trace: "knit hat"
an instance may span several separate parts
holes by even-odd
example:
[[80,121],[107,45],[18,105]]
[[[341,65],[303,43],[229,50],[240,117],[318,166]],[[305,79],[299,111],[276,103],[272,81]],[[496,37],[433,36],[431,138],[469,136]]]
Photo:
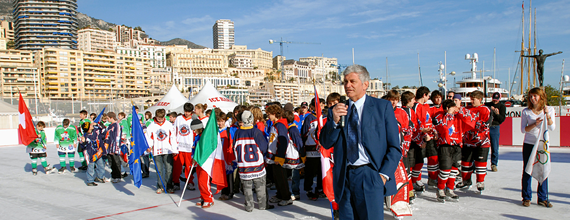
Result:
[[203,122],[202,124],[201,120],[197,119],[193,119],[191,123],[191,126],[190,126],[192,130],[202,129],[204,128],[203,126]]
[[253,125],[254,118],[252,113],[250,111],[246,110],[247,111],[243,111],[241,115],[242,121],[244,125],[245,126],[249,126]]
[[83,123],[81,127],[83,132],[83,133],[87,133],[89,130],[90,126],[90,122],[87,121]]
[[455,94],[453,98],[453,99],[457,99],[461,100],[462,96],[461,98],[461,94]]
[[499,92],[495,92],[494,94],[493,92],[492,99],[493,100],[500,100],[501,98],[501,94]]

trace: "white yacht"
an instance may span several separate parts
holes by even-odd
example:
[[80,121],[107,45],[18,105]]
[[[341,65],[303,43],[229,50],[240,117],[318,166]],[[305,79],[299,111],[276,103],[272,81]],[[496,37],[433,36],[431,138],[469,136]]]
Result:
[[472,91],[478,90],[483,92],[485,81],[487,84],[487,98],[483,101],[486,102],[491,101],[491,97],[493,93],[497,92],[501,93],[501,100],[507,100],[509,97],[509,92],[505,89],[501,87],[501,82],[498,80],[491,77],[492,76],[477,77],[478,72],[482,73],[483,71],[477,70],[478,54],[474,53],[473,55],[469,54],[466,54],[465,59],[470,61],[471,66],[471,71],[463,72],[471,75],[462,78],[462,80],[456,82],[457,86],[450,89],[450,90],[457,94],[461,94],[462,98],[462,102],[466,104],[471,102],[469,96]]
[[563,76],[561,84],[562,88],[562,94],[564,99],[566,103],[566,105],[570,105],[570,85],[567,84],[570,84],[570,76],[566,75],[564,76]]

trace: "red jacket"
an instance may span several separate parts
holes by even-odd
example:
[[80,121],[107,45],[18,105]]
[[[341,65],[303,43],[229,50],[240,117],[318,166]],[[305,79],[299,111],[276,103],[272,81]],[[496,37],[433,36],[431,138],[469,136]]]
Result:
[[425,128],[433,128],[432,119],[432,117],[430,113],[430,108],[428,104],[421,104],[417,102],[416,102],[413,107],[415,114],[416,112],[417,123],[418,127],[416,129],[412,138],[412,142],[413,141],[418,145],[422,145],[424,142],[424,136],[428,135],[433,138],[433,133],[431,132],[427,133],[423,133],[422,130]]

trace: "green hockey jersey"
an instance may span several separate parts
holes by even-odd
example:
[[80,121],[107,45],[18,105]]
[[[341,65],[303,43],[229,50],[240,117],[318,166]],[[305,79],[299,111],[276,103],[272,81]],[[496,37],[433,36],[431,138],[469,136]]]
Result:
[[74,145],[77,141],[78,136],[76,127],[72,125],[71,125],[66,128],[65,128],[61,125],[59,125],[55,130],[54,140],[55,144],[59,144],[59,146],[58,151],[63,152],[72,152],[76,151]]
[[47,142],[46,135],[44,131],[40,131],[36,130],[38,137],[28,145],[26,150],[28,154],[29,153],[45,153],[46,151],[47,150],[43,147],[45,146]]

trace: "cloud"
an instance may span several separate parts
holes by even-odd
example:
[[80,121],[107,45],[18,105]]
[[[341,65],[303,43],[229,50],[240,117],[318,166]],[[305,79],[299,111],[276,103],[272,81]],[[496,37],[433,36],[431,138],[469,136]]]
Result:
[[180,22],[187,25],[202,24],[206,23],[211,24],[213,24],[215,19],[214,19],[209,15],[205,15],[205,16],[197,18],[188,18]]

